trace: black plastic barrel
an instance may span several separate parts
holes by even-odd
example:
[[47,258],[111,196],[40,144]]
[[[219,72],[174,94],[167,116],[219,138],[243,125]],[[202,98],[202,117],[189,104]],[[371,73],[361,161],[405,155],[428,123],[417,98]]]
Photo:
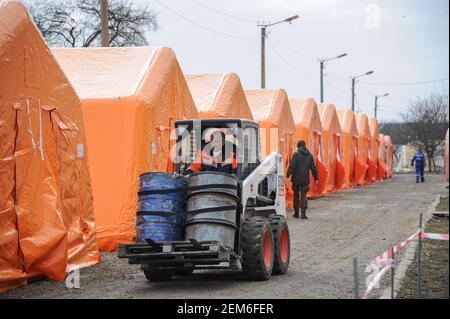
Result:
[[237,218],[238,186],[238,181],[236,177],[232,175],[219,172],[202,172],[191,175],[188,180],[187,203],[187,213],[185,223],[185,239],[193,238],[199,241],[217,241],[222,243],[229,248],[234,248],[235,237],[237,227],[236,222]]
[[186,178],[175,173],[156,172],[146,173],[141,175],[139,180],[140,184],[136,228],[137,232],[136,243],[144,243],[146,239],[151,239],[156,242],[175,241],[180,241],[184,240],[184,229],[183,224],[185,208],[184,200],[186,184]]

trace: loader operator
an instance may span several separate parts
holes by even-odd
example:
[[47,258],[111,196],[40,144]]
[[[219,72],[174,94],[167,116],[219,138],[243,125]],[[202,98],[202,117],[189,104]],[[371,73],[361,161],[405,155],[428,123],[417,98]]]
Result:
[[237,175],[236,146],[232,143],[226,141],[224,132],[216,131],[211,135],[209,143],[204,146],[202,150],[199,150],[196,160],[191,163],[185,173],[187,175],[203,171],[215,171]]
[[318,181],[318,174],[313,155],[308,150],[304,141],[300,140],[297,145],[298,149],[293,155],[287,172],[287,177],[290,177],[293,185],[294,201],[294,212],[295,210],[294,218],[299,218],[299,197],[301,194],[301,219],[309,219],[306,215],[306,211],[308,203],[307,200],[307,194],[309,190],[310,180],[310,171],[311,171],[317,187]]
[[419,183],[419,179],[423,184],[425,180],[424,177],[424,169],[426,165],[426,162],[424,153],[422,152],[422,148],[420,147],[413,157],[411,161],[411,166],[414,166],[414,161],[415,163],[416,177],[416,183]]

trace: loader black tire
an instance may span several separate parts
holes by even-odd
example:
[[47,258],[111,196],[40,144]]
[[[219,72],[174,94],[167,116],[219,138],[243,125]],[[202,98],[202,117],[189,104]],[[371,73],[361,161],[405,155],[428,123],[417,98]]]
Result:
[[276,214],[268,216],[270,221],[272,229],[274,241],[274,262],[273,275],[277,275],[286,274],[288,271],[290,260],[290,238],[289,229],[285,217],[281,215],[274,215]]
[[268,218],[260,217],[255,216],[247,219],[245,221],[242,228],[241,238],[242,256],[242,268],[244,273],[249,279],[259,281],[268,280],[272,275],[274,260],[274,246],[272,230]]
[[173,273],[169,271],[153,270],[144,270],[145,278],[146,276],[147,280],[157,282],[163,281],[167,281],[171,279],[173,275]]

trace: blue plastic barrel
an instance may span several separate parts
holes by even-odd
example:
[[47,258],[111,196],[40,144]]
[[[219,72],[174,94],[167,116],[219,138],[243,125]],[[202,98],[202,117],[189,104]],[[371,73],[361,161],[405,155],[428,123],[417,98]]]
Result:
[[144,243],[146,238],[151,239],[156,242],[173,241],[180,241],[184,240],[184,228],[183,223],[184,219],[185,205],[184,201],[186,182],[186,178],[175,173],[158,172],[144,173],[140,177],[140,186],[138,200],[138,207],[136,228],[137,232],[136,243]]

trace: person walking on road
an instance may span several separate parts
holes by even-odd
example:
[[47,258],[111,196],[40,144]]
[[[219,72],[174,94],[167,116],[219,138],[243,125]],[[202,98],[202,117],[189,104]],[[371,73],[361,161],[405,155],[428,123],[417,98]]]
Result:
[[293,154],[287,173],[287,178],[291,177],[293,191],[294,195],[294,212],[295,210],[294,218],[299,218],[299,200],[301,195],[301,219],[307,219],[306,212],[308,205],[307,194],[310,188],[310,171],[311,171],[317,187],[318,181],[318,174],[313,155],[308,150],[304,141],[300,140],[297,144],[298,150]]
[[419,183],[419,179],[423,184],[425,180],[424,177],[424,170],[426,166],[426,159],[421,147],[420,147],[413,157],[411,161],[411,166],[414,166],[414,161],[415,163],[416,179],[416,183]]

